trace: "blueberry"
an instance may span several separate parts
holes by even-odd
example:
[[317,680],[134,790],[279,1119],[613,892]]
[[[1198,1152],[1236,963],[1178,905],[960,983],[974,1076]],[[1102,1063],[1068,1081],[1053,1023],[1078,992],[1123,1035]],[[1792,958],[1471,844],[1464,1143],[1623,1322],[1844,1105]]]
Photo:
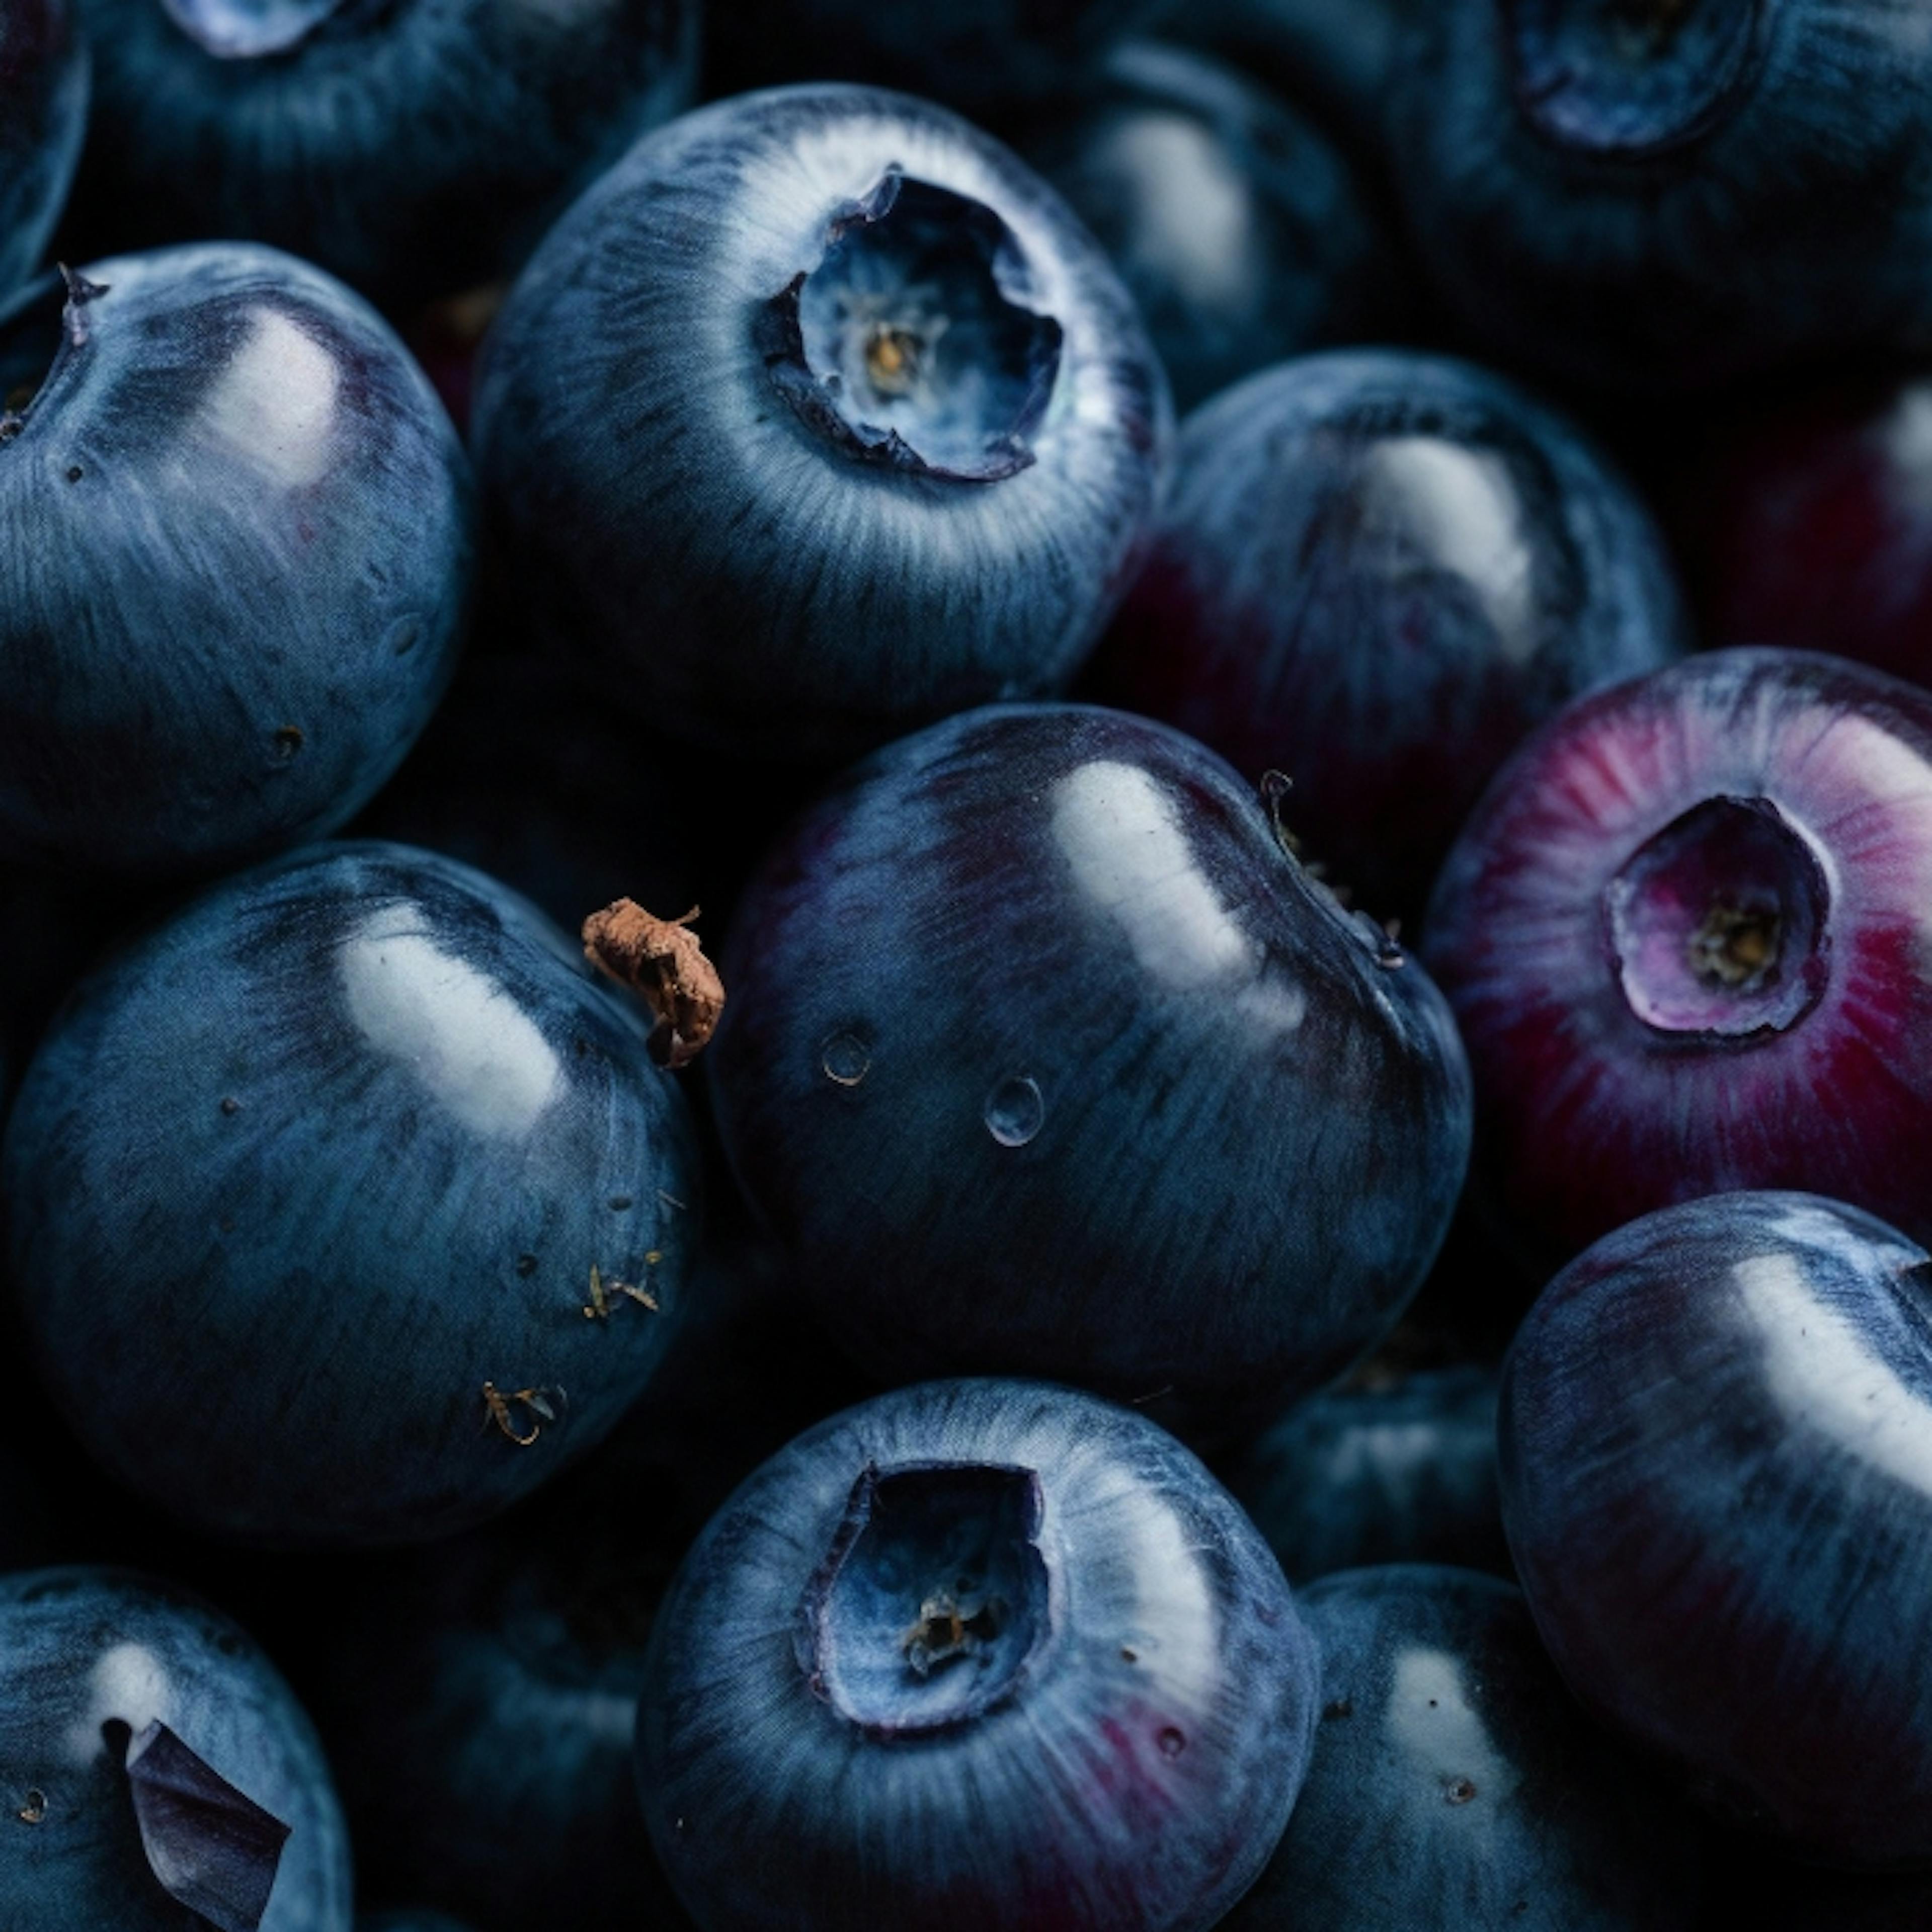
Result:
[[1923,1153],[1932,1130],[1932,976],[1921,938],[1932,869],[1932,695],[1870,669],[1810,653],[1743,649],[1707,654],[1574,704],[1534,736],[1494,783],[1445,864],[1431,904],[1424,952],[1454,1007],[1476,1073],[1480,1169],[1502,1217],[1534,1256],[1563,1258],[1636,1214],[1701,1194],[1759,1186],[1826,1191],[1886,1216],[1916,1238],[1932,1238]]
[[720,1132],[746,1191],[799,1262],[804,1288],[863,1358],[894,1376],[970,1371],[1047,1375],[1137,1400],[1166,1394],[1190,1424],[1318,1387],[1376,1340],[1415,1289],[1440,1242],[1464,1174],[1469,1113],[1466,1069],[1444,1004],[1424,974],[1376,926],[1346,914],[1282,847],[1263,802],[1210,752],[1163,725],[1088,706],[995,706],[949,721],[874,755],[794,827],[747,892],[726,950],[731,998],[711,1060]]
[[1684,543],[1712,636],[1827,651],[1868,663],[1922,686],[1932,685],[1932,501],[1926,487],[1932,452],[1932,386],[1922,374],[1898,374],[1819,384],[1791,394],[1754,396],[1748,406],[1728,412],[1683,482]]
[[468,468],[442,408],[390,331],[358,297],[294,259],[253,246],[218,245],[123,257],[28,286],[0,315],[0,389],[26,392],[0,423],[0,644],[8,669],[0,717],[0,856],[139,874],[213,870],[336,828],[380,785],[426,720],[452,669],[473,553]]
[[250,238],[291,250],[390,304],[464,290],[513,269],[567,196],[644,129],[686,105],[694,82],[698,5],[684,0],[78,0],[94,50],[99,136],[86,148],[76,200],[89,245],[106,250],[198,238]]
[[0,1924],[74,1932],[177,1932],[188,1924],[226,1932],[349,1932],[352,1914],[348,1844],[327,1768],[308,1719],[266,1658],[228,1618],[169,1586],[121,1571],[70,1568],[0,1576],[0,1818],[8,1850],[0,1864]]
[[1532,727],[1583,691],[1660,667],[1686,647],[1688,626],[1660,540],[1642,503],[1575,428],[1506,380],[1461,362],[1402,351],[1347,350],[1290,362],[1250,379],[1189,417],[1178,442],[1176,485],[1160,520],[1149,562],[1094,668],[1092,688],[1104,698],[1166,718],[1210,742],[1252,778],[1276,766],[1294,780],[1287,814],[1310,852],[1376,913],[1414,921],[1451,838],[1489,777]]
[[1570,1688],[1599,1716],[1676,1765],[1702,1804],[1814,1859],[1882,1868],[1932,1862],[1932,1690],[1921,1665],[1932,1636],[1932,1263],[1924,1249],[1866,1213],[1812,1196],[1748,1192],[1690,1202],[1648,1215],[1598,1242],[1550,1283],[1521,1328],[1505,1368],[1500,1433],[1504,1527],[1538,1630]]
[[1472,1364],[1326,1390],[1291,1408],[1262,1435],[1228,1473],[1228,1483],[1295,1583],[1360,1566],[1394,1563],[1451,1564],[1508,1574],[1509,1561],[1501,1528],[1495,1452],[1497,1379],[1493,1370]]
[[1188,1453],[1144,1418],[1046,1384],[952,1382],[900,1390],[834,1418],[793,1443],[748,1479],[687,1556],[653,1632],[638,1723],[638,1784],[655,1841],[681,1897],[704,1927],[841,1932],[944,1919],[1018,1932],[1209,1927],[1251,1882],[1280,1834],[1304,1774],[1318,1699],[1316,1659],[1276,1565],[1235,1504]]
[[1654,388],[1689,386],[1820,351],[1925,340],[1932,303],[1921,236],[1932,208],[1931,50],[1912,13],[1891,0],[1474,0],[1426,10],[1406,49],[1389,111],[1394,173],[1415,241],[1445,294],[1484,341],[1503,355],[1593,382]]
[[1578,1713],[1542,1648],[1520,1592],[1503,1580],[1454,1568],[1396,1565],[1330,1576],[1298,1599],[1322,1657],[1322,1711],[1308,1778],[1281,1844],[1256,1888],[1225,1923],[1228,1931],[1462,1932],[1478,1926],[1530,1932],[1688,1932],[1696,1923],[1700,1883],[1696,1841],[1686,1820]]
[[696,1222],[696,1150],[681,1097],[647,1058],[643,1022],[596,983],[578,948],[521,899],[451,860],[373,843],[306,850],[226,883],[105,965],[68,1006],[25,1076],[0,1167],[25,1322],[51,1390],[82,1440],[121,1479],[212,1533],[262,1543],[338,1545],[420,1539],[479,1520],[524,1494],[606,1431],[652,1374],[681,1308]]
[[7,296],[37,266],[60,212],[79,159],[88,112],[90,71],[86,46],[74,31],[70,0],[10,0],[0,20],[0,298]]
[[1361,183],[1342,154],[1311,122],[1231,68],[1179,48],[1142,40],[1124,45],[1108,57],[1091,100],[1072,117],[1063,102],[1041,114],[1020,146],[1106,248],[1141,308],[1180,406],[1190,409],[1238,379],[1293,354],[1369,333],[1393,303],[1396,270]]
[[554,229],[514,289],[483,351],[474,424],[486,495],[537,634],[565,649],[573,640],[626,666],[638,701],[662,730],[796,760],[842,755],[980,700],[1046,692],[1070,676],[1125,585],[1162,472],[1168,410],[1165,383],[1125,290],[1060,200],[998,146],[945,112],[902,96],[820,86],[724,100],[645,138]]

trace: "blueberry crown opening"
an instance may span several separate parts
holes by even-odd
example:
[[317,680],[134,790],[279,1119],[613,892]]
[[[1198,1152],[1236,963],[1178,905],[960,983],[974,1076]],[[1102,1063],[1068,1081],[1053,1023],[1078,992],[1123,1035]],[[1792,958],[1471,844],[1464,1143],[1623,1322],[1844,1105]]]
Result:
[[1036,1474],[1024,1468],[973,1464],[935,1464],[866,1469],[855,1484],[832,1545],[808,1587],[802,1606],[799,1659],[814,1690],[847,1720],[878,1736],[926,1733],[967,1724],[1012,1699],[1050,1633],[1048,1573],[1038,1542],[1042,1500]]
[[1654,155],[1698,139],[1748,94],[1756,70],[1764,0],[1499,0],[1519,107],[1538,133],[1568,149],[1603,157]]
[[246,59],[281,54],[296,49],[320,26],[338,14],[356,8],[358,0],[160,0],[160,4],[174,24],[209,56],[220,59]]
[[1828,886],[1810,844],[1767,798],[1718,796],[1692,807],[1638,848],[1609,884],[1604,900],[1609,938],[1621,987],[1634,1015],[1662,1034],[1748,1040],[1787,1030],[1819,1001],[1828,977]]
[[867,195],[833,215],[818,266],[800,274],[760,311],[758,345],[776,386],[806,425],[851,457],[905,471],[964,481],[992,482],[1015,474],[1036,460],[1032,442],[1046,412],[1060,364],[1063,332],[1057,320],[1030,305],[1032,274],[1017,239],[994,210],[970,198],[905,176],[893,166]]
[[64,268],[44,274],[27,284],[0,307],[0,447],[20,436],[37,400],[50,386],[57,370],[69,352],[86,344],[89,328],[87,305],[108,290]]

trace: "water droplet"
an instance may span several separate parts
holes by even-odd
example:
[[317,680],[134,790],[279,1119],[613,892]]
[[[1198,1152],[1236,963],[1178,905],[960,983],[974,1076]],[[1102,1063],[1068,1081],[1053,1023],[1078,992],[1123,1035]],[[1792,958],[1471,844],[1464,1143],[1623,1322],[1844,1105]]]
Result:
[[849,1088],[860,1085],[868,1072],[871,1062],[869,1051],[863,1041],[851,1032],[840,1032],[827,1039],[822,1049],[821,1065],[825,1075],[837,1084]]
[[1030,1077],[1014,1075],[999,1082],[988,1097],[984,1114],[986,1125],[996,1142],[1004,1146],[1016,1148],[1025,1145],[1039,1133],[1045,1119],[1045,1105],[1040,1087]]
[[1156,1740],[1158,1748],[1162,1756],[1172,1760],[1178,1757],[1186,1748],[1186,1741],[1184,1733],[1178,1728],[1171,1726],[1164,1728],[1159,1732]]

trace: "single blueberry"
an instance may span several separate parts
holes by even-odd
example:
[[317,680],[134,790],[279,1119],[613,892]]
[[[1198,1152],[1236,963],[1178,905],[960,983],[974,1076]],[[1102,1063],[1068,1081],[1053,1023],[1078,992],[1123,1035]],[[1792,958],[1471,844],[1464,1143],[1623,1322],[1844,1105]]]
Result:
[[539,639],[621,664],[654,725],[668,733],[796,761],[846,754],[975,702],[1048,692],[1070,676],[1125,586],[1162,472],[1169,417],[1166,384],[1126,291],[1058,197],[997,144],[946,112],[903,96],[820,86],[718,102],[644,139],[554,229],[518,282],[484,347],[473,422],[488,505],[513,565],[513,584]]
[[349,1932],[352,1912],[348,1842],[325,1760],[307,1718],[266,1659],[228,1618],[170,1586],[115,1570],[58,1569],[0,1576],[0,1916],[8,1928],[115,1932]]
[[469,469],[444,411],[391,332],[358,297],[289,256],[226,244],[119,258],[29,285],[0,312],[0,386],[16,398],[0,416],[0,650],[8,668],[0,716],[0,856],[136,874],[208,872],[335,829],[379,788],[425,722],[452,669],[474,550]]
[[1697,1924],[1700,1860],[1693,1826],[1612,1740],[1595,1732],[1572,1702],[1542,1648],[1520,1591],[1498,1579],[1454,1568],[1397,1564],[1328,1576],[1298,1599],[1322,1658],[1322,1710],[1308,1778],[1280,1845],[1253,1890],[1225,1922],[1227,1931],[1460,1932],[1491,1927],[1521,1932],[1689,1932]]
[[993,706],[945,722],[864,763],[791,829],[745,894],[725,953],[731,996],[710,1060],[719,1130],[746,1192],[799,1262],[802,1287],[862,1359],[896,1377],[964,1372],[1048,1375],[1138,1400],[1166,1398],[1191,1427],[1319,1386],[1374,1343],[1415,1290],[1440,1244],[1463,1177],[1469,1130],[1468,1073],[1444,1004],[1427,977],[1382,928],[1345,912],[1284,848],[1263,801],[1210,752],[1162,724],[1089,706]]
[[89,100],[90,70],[86,47],[74,29],[70,0],[9,0],[0,14],[0,298],[4,298],[38,266],[64,202],[81,151]]
[[597,984],[578,947],[518,897],[452,860],[373,843],[308,849],[224,884],[100,969],[68,1006],[23,1078],[0,1165],[22,1316],[47,1383],[82,1440],[119,1478],[211,1533],[261,1543],[328,1545],[418,1540],[479,1520],[520,1496],[605,1432],[651,1376],[682,1307],[697,1224],[697,1151],[681,1096],[649,1058],[642,1019]]
[[1417,920],[1436,869],[1485,782],[1531,728],[1583,692],[1660,668],[1687,648],[1688,625],[1659,536],[1637,496],[1573,425],[1502,378],[1462,362],[1406,351],[1342,350],[1284,363],[1240,384],[1189,417],[1179,437],[1175,486],[1159,520],[1149,561],[1089,673],[1096,696],[1168,719],[1213,746],[1252,779],[1276,767],[1294,782],[1286,814],[1309,853],[1378,916]]
[[454,292],[512,271],[566,200],[644,130],[687,105],[695,81],[697,0],[77,0],[94,52],[99,136],[86,147],[76,195],[76,220],[92,252],[205,238],[261,240],[311,260],[388,304]]
[[1883,1869],[1932,1863],[1932,1689],[1920,1664],[1932,1640],[1932,1262],[1924,1248],[1866,1213],[1808,1194],[1750,1192],[1713,1196],[1648,1214],[1598,1242],[1552,1281],[1520,1329],[1505,1367],[1499,1432],[1504,1528],[1538,1628],[1571,1689],[1598,1717],[1675,1765],[1692,1796],[1732,1822],[1821,1862]]
[[1495,1445],[1498,1377],[1492,1369],[1474,1364],[1327,1390],[1292,1408],[1259,1436],[1226,1474],[1231,1487],[1296,1584],[1342,1570],[1390,1563],[1446,1564],[1509,1574],[1509,1560],[1501,1528]]
[[1276,1565],[1234,1504],[1186,1450],[1141,1416],[1048,1384],[966,1381],[904,1389],[836,1417],[796,1441],[747,1480],[687,1556],[652,1634],[638,1720],[638,1784],[656,1844],[679,1893],[706,1932],[846,1932],[947,1918],[1020,1932],[1208,1928],[1248,1886],[1278,1837],[1304,1775],[1318,1700],[1318,1661]]
[[1039,115],[1017,143],[1106,248],[1139,305],[1180,408],[1190,409],[1243,376],[1322,344],[1370,334],[1392,307],[1398,280],[1391,252],[1355,170],[1313,123],[1231,68],[1178,47],[1144,40],[1124,44],[1109,57],[1077,116],[1062,102]]
[[1472,0],[1424,10],[1399,61],[1388,115],[1394,179],[1415,242],[1443,292],[1485,344],[1515,360],[1621,388],[1678,388],[1826,351],[1925,342],[1932,330],[1932,290],[1920,238],[1932,213],[1932,51],[1920,22],[1892,0]]
[[1823,1189],[1892,1220],[1916,1238],[1932,1238],[1923,1153],[1932,1129],[1932,966],[1922,938],[1932,865],[1932,694],[1862,666],[1813,653],[1746,648],[1706,654],[1574,704],[1533,736],[1496,779],[1445,862],[1430,904],[1424,950],[1454,1008],[1475,1071],[1480,1171],[1498,1217],[1532,1256],[1563,1259],[1622,1222],[1670,1202],[1746,1186]]

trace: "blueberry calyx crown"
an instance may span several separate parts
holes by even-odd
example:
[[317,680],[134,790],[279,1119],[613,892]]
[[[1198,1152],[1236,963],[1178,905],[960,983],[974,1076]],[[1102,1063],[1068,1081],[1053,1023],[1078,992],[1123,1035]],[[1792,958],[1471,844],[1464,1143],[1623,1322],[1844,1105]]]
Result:
[[1049,1570],[1038,1541],[1044,1508],[1039,1478],[1032,1470],[992,1464],[922,1462],[865,1468],[856,1480],[826,1556],[808,1582],[801,1602],[796,1654],[813,1693],[847,1720],[876,1738],[925,1735],[964,1726],[1012,1701],[1052,1635]]
[[291,52],[338,13],[359,10],[357,0],[160,0],[172,22],[209,56],[224,60],[248,59]]
[[1762,50],[1764,0],[1498,0],[1519,109],[1538,134],[1578,154],[1609,159],[1651,158],[1684,146],[1711,131],[1749,92]]
[[798,274],[758,312],[756,343],[775,386],[805,424],[850,457],[905,472],[986,483],[1012,476],[1036,460],[1032,443],[1049,404],[1060,360],[1063,332],[1056,319],[1028,305],[1033,277],[1016,238],[992,208],[947,189],[908,177],[894,164],[866,194],[832,214],[818,265]]
[[1768,797],[1721,796],[1706,799],[1682,814],[1639,846],[1609,883],[1603,896],[1606,932],[1614,970],[1631,1012],[1658,1036],[1748,1043],[1787,1031],[1818,1003],[1829,976],[1829,890],[1823,869],[1808,840]]

